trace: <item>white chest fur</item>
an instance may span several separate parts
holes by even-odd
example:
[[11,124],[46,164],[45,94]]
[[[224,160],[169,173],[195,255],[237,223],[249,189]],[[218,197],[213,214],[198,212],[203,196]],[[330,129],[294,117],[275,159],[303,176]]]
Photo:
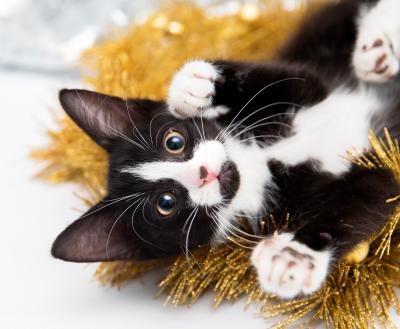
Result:
[[284,139],[265,150],[268,159],[274,158],[288,165],[296,165],[311,159],[319,161],[321,169],[336,174],[344,173],[350,166],[350,162],[343,158],[348,150],[353,148],[362,149],[368,146],[368,134],[372,115],[380,110],[380,102],[373,92],[361,89],[357,91],[348,92],[341,90],[335,92],[324,101],[310,108],[301,110],[294,119],[294,133],[291,137]]
[[225,144],[230,161],[231,160],[235,163],[240,174],[240,187],[230,206],[230,210],[234,212],[240,212],[246,214],[254,214],[262,210],[262,208],[265,203],[264,189],[267,183],[272,189],[271,182],[271,173],[266,168],[266,162],[265,155],[261,147],[254,143],[248,145],[235,141],[230,140]]

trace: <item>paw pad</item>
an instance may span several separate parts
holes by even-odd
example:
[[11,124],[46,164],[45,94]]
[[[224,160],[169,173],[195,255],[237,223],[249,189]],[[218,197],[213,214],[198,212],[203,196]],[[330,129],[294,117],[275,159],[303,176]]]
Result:
[[289,233],[285,233],[279,234],[277,233],[272,236],[260,242],[253,252],[252,258],[253,264],[257,270],[260,284],[265,291],[277,295],[282,298],[292,298],[302,294],[310,294],[318,290],[327,276],[330,259],[330,251],[315,251],[305,245],[293,240],[293,234]]

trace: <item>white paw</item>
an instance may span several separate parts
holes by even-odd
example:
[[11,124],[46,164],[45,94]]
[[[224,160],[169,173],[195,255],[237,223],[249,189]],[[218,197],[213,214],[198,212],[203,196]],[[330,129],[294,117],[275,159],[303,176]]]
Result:
[[394,44],[389,35],[382,32],[362,32],[359,36],[353,56],[353,64],[355,72],[359,79],[369,82],[382,83],[386,82],[395,78],[399,71],[399,57],[396,53]]
[[260,285],[265,292],[271,293],[283,298],[293,298],[302,294],[312,294],[321,287],[327,276],[331,256],[329,251],[314,251],[305,245],[293,240],[294,235],[290,233],[275,233],[274,235],[260,242],[254,250],[252,256],[252,262],[257,270]]
[[168,96],[168,106],[169,110],[175,117],[180,118],[197,117],[201,116],[212,117],[211,105],[215,94],[215,82],[220,76],[218,70],[210,63],[203,61],[192,61],[184,65],[175,75],[170,85]]

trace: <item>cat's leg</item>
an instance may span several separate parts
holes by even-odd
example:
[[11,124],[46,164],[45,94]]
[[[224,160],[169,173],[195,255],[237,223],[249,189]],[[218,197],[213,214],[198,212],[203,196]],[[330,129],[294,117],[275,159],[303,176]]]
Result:
[[398,74],[400,66],[400,22],[399,18],[400,6],[400,1],[396,0],[380,0],[378,4],[367,11],[360,17],[358,27],[358,35],[355,48],[353,55],[353,65],[355,72],[359,79],[370,82],[381,83],[394,79]]
[[289,109],[297,109],[304,105],[311,105],[323,99],[326,95],[326,89],[319,79],[311,73],[288,64],[279,63],[271,64],[259,64],[238,62],[220,61],[211,62],[199,60],[186,63],[174,76],[170,85],[168,95],[168,103],[169,111],[178,118],[201,117],[210,119],[223,118],[228,122],[235,117],[239,119],[267,105],[269,110],[261,111],[252,117],[248,124],[266,116],[276,113],[283,113]]
[[394,208],[395,204],[387,203],[387,199],[397,196],[400,190],[398,184],[391,173],[381,170],[375,170],[354,168],[351,172],[342,177],[322,184],[320,180],[321,187],[309,186],[302,188],[296,181],[297,191],[293,185],[293,195],[286,195],[294,206],[288,210],[292,217],[285,232],[277,232],[259,243],[253,252],[252,261],[258,273],[260,285],[266,292],[273,293],[283,298],[291,298],[316,292],[324,283],[328,275],[342,257],[361,242],[367,239],[384,225]]

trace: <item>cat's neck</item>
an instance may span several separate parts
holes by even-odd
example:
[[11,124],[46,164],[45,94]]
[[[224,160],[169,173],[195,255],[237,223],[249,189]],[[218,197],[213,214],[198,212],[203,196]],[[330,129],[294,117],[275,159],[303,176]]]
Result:
[[[235,139],[226,141],[227,154],[228,152],[229,158],[235,163],[240,174],[240,182],[238,191],[230,205],[231,210],[235,212],[253,216],[259,213],[266,207],[266,198],[273,198],[273,193],[274,187],[272,181],[272,175],[267,165],[268,156],[265,150],[259,145],[255,143],[245,143]],[[267,188],[269,193],[265,193]]]

